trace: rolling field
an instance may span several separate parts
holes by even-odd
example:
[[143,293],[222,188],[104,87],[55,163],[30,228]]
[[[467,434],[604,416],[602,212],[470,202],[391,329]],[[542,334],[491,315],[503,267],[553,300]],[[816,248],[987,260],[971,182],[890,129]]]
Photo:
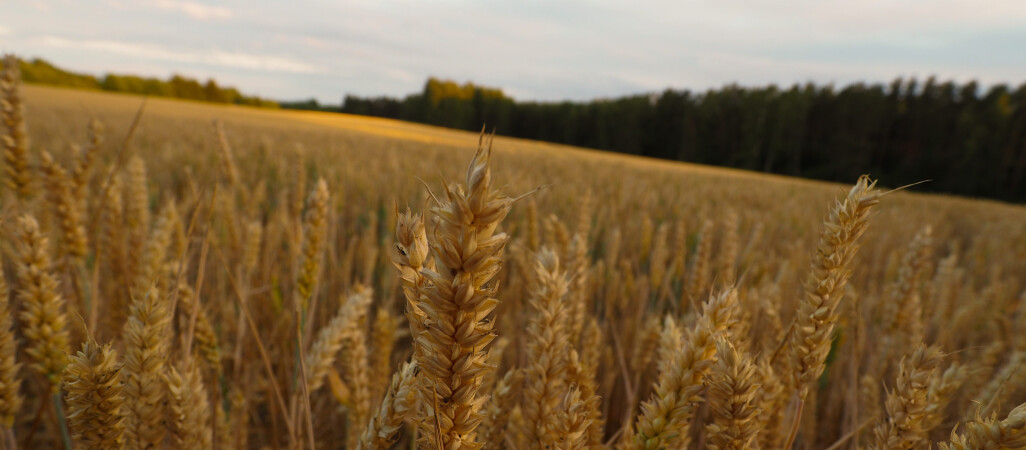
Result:
[[501,137],[492,140],[473,134],[383,119],[323,113],[267,110],[150,98],[128,140],[141,97],[24,85],[15,97],[9,79],[3,90],[3,120],[11,124],[21,103],[29,143],[6,140],[2,222],[4,283],[0,303],[0,421],[8,448],[60,448],[65,429],[75,448],[625,448],[1009,448],[1026,447],[1026,298],[1026,206],[900,191],[864,178],[842,185],[624,156]]

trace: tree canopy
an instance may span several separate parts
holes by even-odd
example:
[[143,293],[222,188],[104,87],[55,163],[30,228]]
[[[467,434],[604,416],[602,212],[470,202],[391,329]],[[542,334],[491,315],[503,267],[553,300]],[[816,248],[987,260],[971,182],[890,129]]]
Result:
[[935,80],[897,79],[888,84],[814,85],[747,87],[732,85],[702,92],[681,90],[583,102],[517,102],[495,89],[431,78],[420,92],[402,99],[345,97],[340,112],[378,116],[475,131],[485,124],[500,134],[638,155],[849,183],[865,172],[893,186],[932,179],[916,189],[1023,202],[1026,197],[1026,83],[1014,89],[1002,84],[983,89],[975,82],[963,84]]
[[169,80],[142,77],[131,75],[107,74],[101,77],[77,73],[61,69],[42,59],[37,58],[30,60],[19,60],[23,82],[29,83],[137,94],[221,103],[277,108],[277,102],[253,96],[247,96],[240,93],[236,88],[219,86],[215,80],[211,79],[203,83],[197,80],[174,74]]

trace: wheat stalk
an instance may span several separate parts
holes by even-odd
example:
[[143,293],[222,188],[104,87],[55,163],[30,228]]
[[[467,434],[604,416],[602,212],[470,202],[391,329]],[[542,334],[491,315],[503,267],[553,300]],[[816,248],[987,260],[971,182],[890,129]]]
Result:
[[308,390],[312,394],[322,386],[325,377],[334,364],[340,352],[344,354],[346,358],[352,359],[352,352],[351,347],[356,339],[354,335],[359,333],[367,314],[367,309],[372,299],[372,292],[368,289],[359,289],[353,292],[340,307],[335,317],[319,331],[317,338],[306,353],[306,361]]

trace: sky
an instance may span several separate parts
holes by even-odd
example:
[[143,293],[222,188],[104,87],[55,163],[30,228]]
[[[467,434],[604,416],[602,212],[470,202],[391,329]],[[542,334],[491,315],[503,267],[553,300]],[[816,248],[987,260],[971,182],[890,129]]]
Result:
[[344,95],[401,97],[421,90],[429,75],[498,88],[519,100],[586,100],[676,89],[704,90],[734,83],[751,87],[769,84],[883,82],[909,76],[1018,85],[1026,81],[1026,0],[748,0],[585,1],[581,0],[330,0],[0,0],[0,51],[44,58],[63,68],[95,74],[128,73],[165,78],[175,73],[237,87],[244,93],[282,100],[315,99],[336,105]]

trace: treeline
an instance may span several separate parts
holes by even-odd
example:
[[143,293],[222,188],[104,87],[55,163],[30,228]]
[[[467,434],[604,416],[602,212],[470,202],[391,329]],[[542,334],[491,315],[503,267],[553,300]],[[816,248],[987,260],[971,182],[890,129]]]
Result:
[[865,172],[893,186],[933,179],[915,189],[1026,202],[1026,84],[1014,89],[1000,84],[983,90],[976,82],[960,84],[930,80],[898,79],[889,84],[853,84],[841,88],[808,84],[782,88],[776,86],[749,88],[732,85],[703,92],[670,89],[661,93],[587,102],[516,102],[498,90],[430,78],[421,92],[402,99],[345,97],[341,112],[378,116],[475,131],[485,123],[499,134],[668,159],[850,183]]
[[165,80],[128,75],[107,74],[101,77],[76,73],[61,69],[44,60],[36,58],[31,60],[19,60],[23,81],[30,83],[85,89],[90,89],[212,102],[278,108],[277,102],[253,96],[242,95],[236,88],[219,86],[215,80],[211,79],[203,83],[197,80],[177,75]]

